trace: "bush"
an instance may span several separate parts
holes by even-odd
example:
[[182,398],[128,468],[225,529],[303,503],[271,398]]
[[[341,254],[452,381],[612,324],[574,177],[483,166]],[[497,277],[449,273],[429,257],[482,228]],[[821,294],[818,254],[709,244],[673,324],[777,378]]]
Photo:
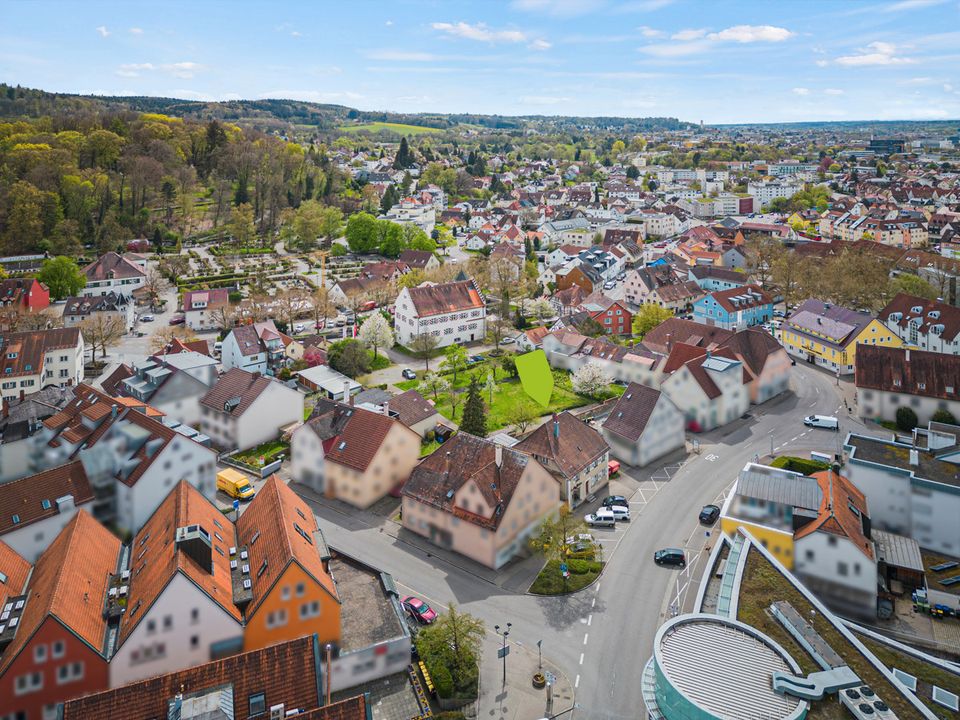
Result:
[[602,568],[602,563],[596,561],[581,559],[568,559],[566,563],[571,574],[578,574],[580,575],[592,573],[599,573]]
[[432,443],[435,439],[436,435],[434,430],[432,429],[426,431],[424,438],[425,443]]
[[957,421],[954,415],[948,410],[944,409],[940,409],[933,414],[932,419],[935,422],[947,424],[956,425]]
[[791,456],[780,456],[771,463],[771,466],[784,469],[795,472],[801,473],[808,476],[829,469],[830,465],[826,463],[809,459]]
[[333,243],[330,249],[331,256],[336,257],[343,256],[347,254],[348,252],[347,248],[341,244],[337,243]]
[[242,301],[242,293],[236,291],[232,291],[228,293],[228,301],[232,304],[236,304]]
[[450,698],[453,694],[454,686],[452,676],[450,672],[445,665],[435,662],[434,667],[430,667],[429,671],[437,693],[440,698]]
[[896,424],[898,429],[905,432],[911,431],[918,426],[918,418],[915,412],[910,407],[900,407],[896,413]]

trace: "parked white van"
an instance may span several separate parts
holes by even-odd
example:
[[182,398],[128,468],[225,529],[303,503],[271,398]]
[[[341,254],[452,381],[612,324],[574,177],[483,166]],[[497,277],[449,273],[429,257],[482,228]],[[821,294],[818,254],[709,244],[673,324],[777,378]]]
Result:
[[811,427],[835,430],[839,430],[839,419],[833,416],[813,415],[804,418],[804,425]]
[[620,505],[613,505],[604,509],[612,513],[616,520],[621,521],[630,521],[630,512],[628,507]]
[[616,515],[607,508],[600,508],[595,514],[588,514],[583,518],[586,524],[592,527],[615,527],[617,520]]

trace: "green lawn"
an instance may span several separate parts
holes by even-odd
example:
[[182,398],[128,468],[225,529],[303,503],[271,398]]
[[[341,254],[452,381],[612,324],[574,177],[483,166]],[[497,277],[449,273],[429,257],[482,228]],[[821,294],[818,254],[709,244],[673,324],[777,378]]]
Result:
[[[261,467],[274,461],[281,453],[289,458],[289,444],[279,439],[266,442],[254,448],[236,454],[233,458],[252,467]],[[259,462],[262,456],[263,462]]]
[[573,560],[568,561],[569,577],[564,579],[560,571],[560,563],[556,560],[549,560],[529,588],[529,593],[544,595],[559,595],[578,591],[593,582],[599,575],[603,567],[603,563],[595,561]]
[[338,131],[346,133],[357,133],[363,131],[374,133],[383,132],[393,132],[398,134],[407,135],[434,134],[444,132],[441,129],[397,123],[381,122],[373,122],[354,125],[343,125],[338,127]]
[[382,351],[378,351],[376,358],[372,351],[367,351],[370,359],[370,371],[380,370],[388,367],[392,364],[389,358]]

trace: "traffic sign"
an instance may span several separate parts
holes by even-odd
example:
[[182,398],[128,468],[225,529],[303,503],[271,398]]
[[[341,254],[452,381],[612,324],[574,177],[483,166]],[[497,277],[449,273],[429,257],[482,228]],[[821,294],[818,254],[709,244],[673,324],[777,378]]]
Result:
[[509,655],[510,651],[510,646],[504,646],[499,648],[497,654],[498,659],[503,658],[508,655]]
[[552,685],[556,683],[556,677],[552,672],[546,671],[544,675],[547,685]]
[[235,511],[239,509],[240,503],[239,499],[234,499],[233,502],[233,508]]
[[561,563],[560,568],[560,569],[562,573],[566,573],[568,571],[568,567],[566,563]]

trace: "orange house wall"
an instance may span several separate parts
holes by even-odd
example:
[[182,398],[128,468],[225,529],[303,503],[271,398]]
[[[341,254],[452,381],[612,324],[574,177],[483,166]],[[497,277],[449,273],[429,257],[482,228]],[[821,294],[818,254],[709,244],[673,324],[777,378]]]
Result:
[[[339,644],[341,627],[340,606],[336,599],[332,596],[296,563],[290,563],[253,615],[248,618],[244,633],[244,652],[249,651],[316,633],[322,646],[327,642]],[[314,601],[320,601],[320,615],[304,620],[300,619],[300,605]],[[284,626],[267,628],[268,614],[286,608],[287,622]],[[304,596],[298,597],[296,593],[296,585],[303,582],[305,589]],[[289,587],[289,600],[283,600],[283,589]]]

